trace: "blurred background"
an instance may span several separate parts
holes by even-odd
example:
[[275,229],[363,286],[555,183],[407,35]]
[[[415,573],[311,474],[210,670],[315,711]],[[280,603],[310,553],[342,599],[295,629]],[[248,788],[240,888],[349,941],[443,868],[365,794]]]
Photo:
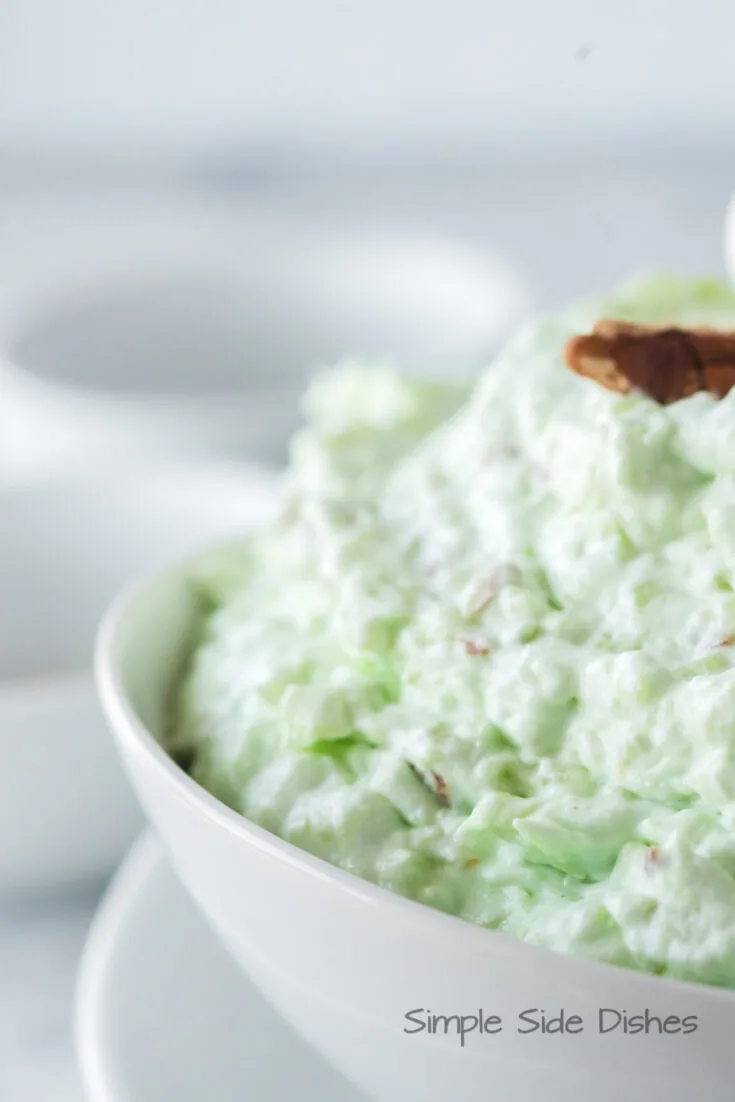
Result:
[[[47,587],[57,576],[53,532],[70,530],[64,568],[86,578],[85,529],[105,524],[89,502],[67,516],[63,487],[53,506],[37,495],[39,485],[155,465],[190,486],[191,467],[245,494],[237,469],[282,466],[304,383],[311,371],[348,355],[391,359],[415,371],[471,373],[482,367],[517,318],[647,267],[722,275],[722,223],[734,173],[735,93],[732,60],[735,8],[725,0],[621,0],[613,5],[534,0],[374,0],[369,4],[322,0],[128,0],[124,5],[83,0],[5,0],[0,6],[0,480],[0,522],[21,532],[12,555],[0,553],[0,651],[11,656],[0,673],[0,744],[10,798],[0,797],[0,849],[9,854],[19,836],[29,844],[0,873],[0,1098],[5,1102],[81,1102],[82,1090],[71,1050],[71,992],[79,952],[103,883],[139,824],[129,813],[107,849],[81,860],[93,818],[51,859],[40,812],[23,824],[18,739],[32,705],[3,702],[21,680],[35,701],[51,690],[30,668],[13,667],[17,626],[35,593],[45,599],[26,649],[42,645],[49,606],[65,631],[77,605]],[[212,514],[190,503],[187,516],[150,545],[142,537],[106,584],[115,589],[130,572],[239,522],[235,505]],[[58,788],[65,786],[65,730],[60,720],[46,737],[60,740]],[[82,637],[75,677],[88,678],[92,638]],[[114,510],[133,509],[129,489]]]

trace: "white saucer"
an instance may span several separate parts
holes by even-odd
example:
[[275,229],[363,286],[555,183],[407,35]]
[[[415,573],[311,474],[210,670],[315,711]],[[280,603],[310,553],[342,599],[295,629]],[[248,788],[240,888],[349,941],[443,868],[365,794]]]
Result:
[[298,1098],[320,1102],[365,1102],[364,1096],[332,1070],[284,1023],[230,961],[173,875],[156,839],[146,836],[138,842],[117,875],[92,926],[82,960],[77,993],[77,1048],[89,1102],[261,1102],[279,1102]]

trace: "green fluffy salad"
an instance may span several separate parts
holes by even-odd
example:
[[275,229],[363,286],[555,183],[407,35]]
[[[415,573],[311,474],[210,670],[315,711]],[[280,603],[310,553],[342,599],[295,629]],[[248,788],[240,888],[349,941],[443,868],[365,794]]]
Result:
[[684,979],[735,988],[735,390],[721,400],[704,391],[663,406],[642,393],[616,394],[566,368],[561,354],[565,341],[602,318],[735,329],[735,292],[719,283],[657,276],[626,284],[608,296],[585,300],[520,328],[473,384],[416,379],[381,365],[345,364],[313,381],[305,401],[306,426],[294,437],[281,517],[193,571],[202,600],[203,626],[176,700],[168,749],[210,793],[268,831],[358,876],[445,912],[554,950]]

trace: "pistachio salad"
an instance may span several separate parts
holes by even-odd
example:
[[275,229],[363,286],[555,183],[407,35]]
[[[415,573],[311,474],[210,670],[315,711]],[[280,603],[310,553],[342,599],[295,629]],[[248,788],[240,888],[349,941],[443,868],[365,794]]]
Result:
[[[394,892],[537,945],[682,979],[735,987],[735,394],[727,382],[735,345],[735,292],[720,283],[659,276],[640,280],[522,327],[474,384],[415,379],[383,366],[346,364],[314,381],[305,400],[306,425],[294,439],[282,515],[274,524],[202,563],[192,580],[202,598],[203,626],[176,701],[168,748],[200,784],[232,808],[294,845]],[[682,367],[681,341],[697,354]]]

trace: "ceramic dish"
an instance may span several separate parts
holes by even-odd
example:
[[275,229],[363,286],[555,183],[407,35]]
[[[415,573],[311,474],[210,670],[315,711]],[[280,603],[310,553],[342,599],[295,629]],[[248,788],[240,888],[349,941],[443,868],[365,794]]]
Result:
[[57,461],[85,463],[90,456],[169,454],[229,457],[245,453],[276,462],[284,458],[286,440],[295,426],[305,372],[350,355],[394,358],[406,367],[445,371],[470,370],[484,364],[497,340],[526,304],[518,279],[500,263],[469,244],[418,233],[387,233],[247,209],[220,209],[206,203],[161,207],[154,225],[124,206],[117,211],[113,202],[107,218],[80,225],[74,247],[75,263],[61,262],[70,242],[64,237],[57,245],[63,257],[52,269],[26,273],[20,288],[8,287],[0,298],[0,347],[6,360],[2,373],[4,446],[10,463],[22,468]]
[[725,266],[731,281],[735,283],[735,196],[733,196],[728,204],[725,217],[723,237]]
[[[731,1099],[735,1060],[731,1038],[735,1025],[735,994],[554,954],[450,917],[370,885],[299,850],[243,819],[206,793],[171,760],[160,744],[171,692],[197,628],[197,608],[186,563],[147,579],[121,596],[106,617],[98,640],[97,677],[105,711],[146,813],[166,843],[176,870],[229,951],[289,1022],[356,1084],[382,1102],[484,1102],[493,1095],[510,1102],[594,1097],[599,1102],[649,1102],[653,1098],[689,1102],[696,1096],[719,1102]],[[690,1033],[599,1031],[600,1010],[629,1015],[694,1018],[698,1028]],[[455,1027],[428,1027],[426,1015],[479,1016],[480,1009],[496,1026],[469,1034],[463,1047]],[[542,1024],[562,1016],[580,1018],[583,1028],[550,1033]],[[539,1027],[528,1032],[526,1013]]]
[[159,564],[185,543],[192,551],[213,538],[225,538],[266,514],[274,501],[272,478],[256,469],[216,467],[142,469],[80,478],[68,476],[4,487],[0,490],[0,759],[0,890],[37,888],[106,873],[119,859],[140,825],[140,816],[101,716],[92,677],[92,644],[98,617],[115,590],[139,569]]
[[79,1062],[89,1102],[212,1102],[276,1102],[301,1097],[327,1102],[357,1102],[364,1097],[318,1058],[268,1005],[259,991],[238,973],[175,877],[156,839],[148,835],[139,840],[116,875],[90,931],[81,962],[76,999],[76,1033]]

